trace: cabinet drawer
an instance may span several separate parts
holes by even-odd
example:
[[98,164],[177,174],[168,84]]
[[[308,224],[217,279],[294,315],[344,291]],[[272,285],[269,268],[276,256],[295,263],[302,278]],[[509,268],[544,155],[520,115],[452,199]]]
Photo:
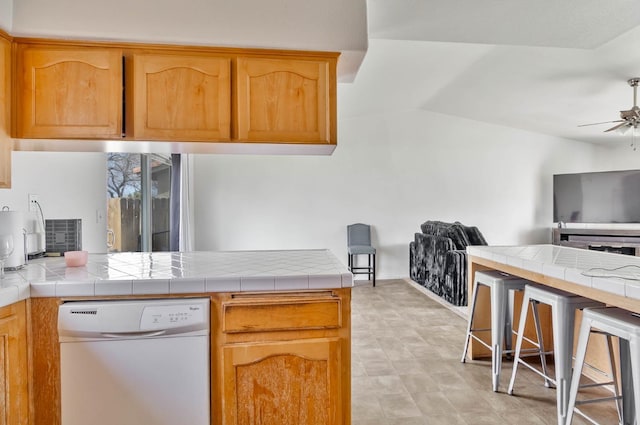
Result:
[[303,299],[286,301],[263,299],[232,301],[223,304],[223,333],[233,333],[311,329],[332,329],[341,327],[342,323],[341,310],[341,301],[337,298],[314,300]]

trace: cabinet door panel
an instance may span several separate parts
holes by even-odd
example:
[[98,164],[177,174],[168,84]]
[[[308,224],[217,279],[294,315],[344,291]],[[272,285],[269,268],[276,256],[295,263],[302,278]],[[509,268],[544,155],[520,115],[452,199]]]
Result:
[[133,104],[131,121],[134,127],[131,132],[134,138],[153,140],[218,141],[230,140],[230,59],[222,57],[151,55],[135,55],[133,59]]
[[60,49],[39,46],[23,48],[19,57],[21,73],[21,92],[18,100],[21,105],[19,109],[20,137],[30,138],[120,138],[122,130],[122,55],[119,49],[88,48]]
[[25,308],[26,302],[22,301],[7,307],[0,308],[0,425],[27,425],[29,421],[29,409],[26,332],[26,315]]
[[338,338],[289,341],[255,344],[240,344],[223,347],[225,393],[224,416],[223,423],[237,425],[296,425],[300,424],[313,425],[337,425],[341,419],[340,343]]
[[329,63],[324,61],[286,60],[240,57],[237,63],[238,138],[242,141],[278,141],[298,143],[329,143]]
[[11,107],[11,44],[8,40],[0,36],[0,188],[11,188],[11,163],[12,141],[10,134],[10,129],[11,117],[10,115]]

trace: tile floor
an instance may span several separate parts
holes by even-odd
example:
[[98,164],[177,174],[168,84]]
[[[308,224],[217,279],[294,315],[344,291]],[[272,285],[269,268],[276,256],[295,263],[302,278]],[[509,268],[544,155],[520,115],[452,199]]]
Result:
[[[491,392],[491,366],[489,361],[460,362],[466,327],[466,320],[422,293],[403,280],[378,281],[376,288],[356,282],[352,295],[352,425],[402,425],[445,424],[449,425],[516,424],[556,424],[555,390],[543,387],[542,378],[523,368],[519,368],[514,397],[506,394],[512,363],[504,362],[500,393]],[[590,406],[590,412],[605,423],[617,424],[617,416],[613,403],[598,403]],[[587,424],[582,418],[575,418],[573,424]]]

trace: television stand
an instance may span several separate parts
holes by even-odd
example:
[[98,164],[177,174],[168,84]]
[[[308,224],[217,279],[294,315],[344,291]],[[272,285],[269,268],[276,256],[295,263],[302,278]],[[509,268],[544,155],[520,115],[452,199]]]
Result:
[[640,229],[591,229],[569,228],[554,228],[552,234],[552,244],[599,251],[616,253],[636,256],[640,256]]

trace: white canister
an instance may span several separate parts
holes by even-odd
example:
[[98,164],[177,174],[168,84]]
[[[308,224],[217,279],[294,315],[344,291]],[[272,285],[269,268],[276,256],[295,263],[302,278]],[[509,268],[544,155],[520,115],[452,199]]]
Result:
[[0,211],[0,234],[8,234],[13,235],[13,242],[14,248],[13,252],[5,261],[4,266],[5,270],[13,270],[21,268],[25,265],[25,236],[26,232],[25,228],[26,222],[24,213],[19,211]]

